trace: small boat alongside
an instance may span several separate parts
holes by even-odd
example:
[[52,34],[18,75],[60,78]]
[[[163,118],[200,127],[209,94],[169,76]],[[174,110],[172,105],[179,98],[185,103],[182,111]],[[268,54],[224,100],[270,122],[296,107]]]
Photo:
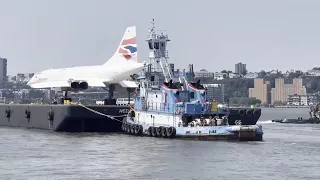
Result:
[[281,123],[299,124],[319,124],[320,122],[320,120],[315,118],[304,119],[301,117],[297,117],[299,118],[294,119],[296,118],[292,118],[276,119],[272,120],[272,122]]

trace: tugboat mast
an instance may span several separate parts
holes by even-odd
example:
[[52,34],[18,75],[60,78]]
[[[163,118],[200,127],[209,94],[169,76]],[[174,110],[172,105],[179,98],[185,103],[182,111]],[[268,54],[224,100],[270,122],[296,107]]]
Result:
[[152,26],[149,30],[149,34],[146,40],[148,42],[149,52],[149,64],[146,75],[150,82],[151,87],[160,87],[163,81],[168,82],[173,79],[173,70],[170,66],[168,62],[169,57],[168,55],[167,44],[170,40],[164,30],[160,31],[156,34],[154,18],[151,22]]

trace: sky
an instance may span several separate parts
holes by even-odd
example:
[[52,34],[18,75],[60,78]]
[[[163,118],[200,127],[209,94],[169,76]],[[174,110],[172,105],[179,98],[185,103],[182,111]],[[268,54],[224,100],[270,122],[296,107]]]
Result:
[[171,40],[168,45],[170,62],[175,63],[176,68],[187,69],[188,64],[194,64],[194,70],[205,69],[209,71],[234,70],[235,64],[239,62],[246,63],[248,71],[254,71],[278,69],[283,71],[287,69],[307,70],[320,65],[320,0],[270,0],[266,1],[248,0],[199,0],[195,1],[157,0],[140,1],[126,0],[117,1],[105,0],[0,0],[0,57],[8,58],[8,74],[35,72],[52,68],[59,68],[86,65],[96,65],[105,63],[115,51],[127,27],[133,25],[137,26],[139,61],[146,61],[148,57],[148,47],[145,40],[153,18],[157,29],[165,30]]

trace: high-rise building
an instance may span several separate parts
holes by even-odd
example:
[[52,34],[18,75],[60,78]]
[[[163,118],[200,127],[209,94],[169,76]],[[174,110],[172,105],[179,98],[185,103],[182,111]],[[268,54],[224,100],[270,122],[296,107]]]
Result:
[[289,95],[287,99],[287,104],[292,105],[316,105],[318,102],[317,97],[314,95]]
[[5,58],[1,58],[0,56],[0,82],[8,81],[7,80],[7,59]]
[[266,81],[262,78],[258,78],[254,79],[254,88],[249,88],[249,97],[253,97],[260,100],[262,104],[270,104],[271,95],[270,93],[271,89],[271,85],[269,81]]
[[286,102],[287,102],[289,95],[306,95],[306,89],[303,85],[302,87],[302,78],[294,78],[292,84],[285,84],[283,78],[277,78],[279,79],[275,79],[275,88],[272,88],[271,91],[271,101],[272,105],[275,101]]
[[246,70],[246,64],[242,64],[241,62],[236,64],[235,65],[235,73],[241,75],[245,74]]
[[214,72],[209,72],[204,69],[201,70],[193,73],[195,73],[195,78],[214,78]]

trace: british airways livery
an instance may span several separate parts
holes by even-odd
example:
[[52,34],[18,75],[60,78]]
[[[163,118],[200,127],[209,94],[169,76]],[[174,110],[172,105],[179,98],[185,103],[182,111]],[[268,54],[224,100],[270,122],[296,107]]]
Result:
[[127,81],[131,74],[136,74],[141,71],[142,71],[146,64],[138,62],[137,53],[136,31],[136,27],[132,26],[127,28],[115,54],[104,64],[100,65],[71,67],[70,68],[52,69],[46,70],[36,73],[27,84],[32,88],[56,88],[63,91],[81,91],[85,90],[89,87],[104,87],[110,84],[115,84],[119,83],[122,87],[138,87],[133,81]]

